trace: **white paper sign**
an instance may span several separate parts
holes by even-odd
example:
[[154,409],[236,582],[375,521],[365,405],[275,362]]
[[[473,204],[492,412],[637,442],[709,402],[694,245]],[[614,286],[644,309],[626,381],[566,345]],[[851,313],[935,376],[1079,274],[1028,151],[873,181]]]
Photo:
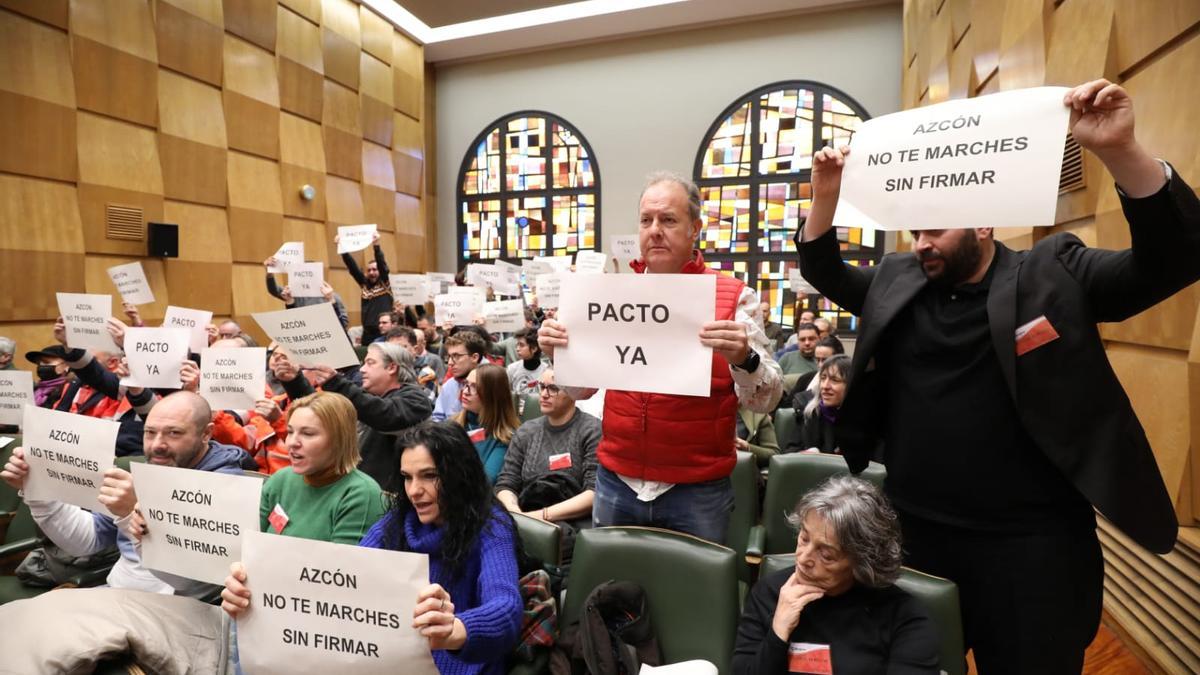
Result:
[[15,438],[4,436],[0,436],[0,449],[7,447]]
[[105,471],[114,465],[115,447],[119,424],[114,421],[40,408],[31,405],[24,408],[23,442],[26,460],[30,467],[24,490],[26,500],[57,500],[101,513],[109,513],[97,500]]
[[107,321],[111,316],[112,295],[64,293],[56,293],[60,315],[64,318],[67,343],[70,348],[82,348],[97,351],[112,352],[118,349],[107,330]]
[[244,410],[253,409],[257,400],[264,397],[266,384],[265,380],[266,348],[205,348],[201,356],[201,376],[199,393],[215,410]]
[[571,272],[572,260],[569,256],[536,256],[534,260],[550,266],[555,270],[561,272]]
[[640,258],[640,245],[638,235],[615,235],[610,238],[610,247],[612,251],[612,256],[617,259],[625,262],[636,260]]
[[12,369],[0,371],[0,425],[20,425],[23,420],[25,405],[34,405],[33,380],[31,372]]
[[448,289],[455,285],[455,275],[450,273],[431,273],[425,275],[429,282],[429,291],[428,300],[432,300],[438,295],[446,293]]
[[310,367],[321,365],[337,368],[359,365],[359,361],[348,338],[336,316],[332,303],[322,303],[271,312],[252,313],[253,317],[270,338],[278,343],[290,354],[298,365]]
[[[298,663],[306,673],[329,673],[437,675],[427,639],[411,627],[417,594],[429,583],[427,555],[330,543],[250,531],[243,542],[242,557],[252,595],[251,608],[236,621],[241,668],[249,675],[297,671]],[[365,620],[366,614],[375,614],[375,620]]]
[[442,325],[448,322],[454,325],[473,325],[475,318],[481,314],[484,303],[483,297],[474,293],[448,293],[437,296],[434,301],[435,307],[435,320],[438,325]]
[[136,305],[149,304],[155,302],[153,294],[140,262],[136,261],[127,264],[111,267],[107,271],[111,279],[118,290],[124,302]]
[[354,252],[365,249],[371,246],[377,230],[377,224],[338,226],[337,254]]
[[519,280],[512,277],[508,270],[494,265],[472,263],[468,265],[466,279],[468,284],[481,288],[491,287],[494,293],[498,295],[514,296],[519,294]]
[[273,256],[275,259],[276,265],[268,267],[267,271],[271,273],[281,273],[290,271],[292,266],[298,264],[303,263],[305,258],[305,250],[303,241],[297,242],[287,242],[282,245]]
[[524,304],[521,299],[501,301],[489,302],[483,304],[482,313],[486,321],[486,329],[491,332],[515,332],[525,327],[524,315]]
[[699,334],[704,323],[714,320],[716,276],[709,274],[574,275],[563,277],[557,318],[570,332],[569,348],[555,349],[555,379],[561,385],[707,397],[710,393],[713,351],[700,343]]
[[189,352],[199,353],[208,346],[208,340],[207,325],[212,321],[212,312],[208,311],[171,306],[169,305],[166,310],[163,323],[163,328],[181,328],[189,331]]
[[789,286],[791,291],[799,295],[804,295],[819,294],[819,291],[803,278],[798,268],[793,268],[789,270]]
[[1059,180],[1070,109],[1063,105],[1064,87],[1040,87],[956,100],[878,117],[864,122],[855,133],[844,169],[835,226],[872,228],[884,230],[1043,226],[1054,226]]
[[575,272],[581,274],[600,274],[604,273],[608,256],[603,253],[592,251],[581,250],[576,253],[575,264]]
[[535,288],[538,305],[541,309],[552,309],[559,307],[560,290],[563,277],[571,275],[568,273],[559,273],[540,274],[536,278]]
[[389,274],[389,281],[394,302],[402,303],[408,305],[423,305],[429,296],[429,281],[426,275],[414,274]]
[[180,372],[183,361],[187,360],[190,336],[189,330],[181,328],[130,327],[125,331],[125,349],[130,375],[121,382],[126,385],[153,388],[179,388],[181,383]]
[[530,259],[526,259],[522,261],[522,268],[527,284],[536,279],[536,277],[542,274],[549,274],[557,271],[556,267],[542,260]]
[[321,286],[324,282],[323,263],[319,262],[294,263],[288,273],[288,285],[294,298],[322,298]]
[[260,478],[132,462],[131,467],[139,508],[146,521],[147,533],[142,536],[141,561],[148,568],[208,583],[223,584],[232,562],[241,561],[242,534],[259,530],[259,503],[263,482]]

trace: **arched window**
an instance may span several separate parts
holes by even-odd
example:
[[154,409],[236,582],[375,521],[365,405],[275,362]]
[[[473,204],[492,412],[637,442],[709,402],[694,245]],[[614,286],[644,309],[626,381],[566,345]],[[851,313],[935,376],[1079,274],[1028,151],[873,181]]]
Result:
[[[792,325],[795,308],[811,309],[834,323],[840,333],[855,333],[858,319],[817,295],[798,297],[789,288],[789,271],[799,266],[792,237],[811,204],[810,175],[814,148],[847,143],[860,123],[869,117],[864,109],[846,94],[826,85],[808,81],[788,81],[769,85],[748,93],[727,108],[714,122],[697,154],[693,175],[701,191],[703,228],[699,244],[708,266],[734,274],[758,291],[761,299],[771,304],[771,320],[786,326]],[[883,240],[875,231],[838,228],[843,257],[854,265],[875,265],[881,257]]]
[[458,195],[458,227],[460,263],[499,259],[512,260],[542,255],[571,255],[579,249],[594,250],[600,240],[599,195],[599,170],[589,144],[573,126],[552,114],[538,111],[524,111],[501,117],[486,128],[471,145],[460,168]]

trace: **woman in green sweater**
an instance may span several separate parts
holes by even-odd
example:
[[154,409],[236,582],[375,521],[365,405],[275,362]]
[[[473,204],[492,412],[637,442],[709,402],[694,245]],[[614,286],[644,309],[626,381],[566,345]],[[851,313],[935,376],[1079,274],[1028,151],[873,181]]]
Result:
[[356,545],[365,533],[386,511],[381,490],[376,481],[356,468],[360,458],[356,432],[357,417],[353,405],[344,396],[326,392],[318,392],[292,402],[289,410],[286,445],[292,465],[273,474],[263,486],[260,504],[261,531],[316,540]]

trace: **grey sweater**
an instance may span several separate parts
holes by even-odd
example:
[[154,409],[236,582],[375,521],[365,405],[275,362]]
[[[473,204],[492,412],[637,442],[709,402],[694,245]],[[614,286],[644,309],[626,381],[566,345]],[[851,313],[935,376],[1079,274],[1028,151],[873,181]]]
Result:
[[522,424],[510,441],[503,466],[495,484],[495,490],[507,489],[518,495],[525,485],[550,472],[550,456],[569,452],[571,458],[570,467],[561,470],[569,471],[579,482],[585,490],[594,489],[597,463],[596,449],[601,437],[601,420],[576,408],[574,416],[566,424],[557,427],[550,424],[548,418],[543,416]]

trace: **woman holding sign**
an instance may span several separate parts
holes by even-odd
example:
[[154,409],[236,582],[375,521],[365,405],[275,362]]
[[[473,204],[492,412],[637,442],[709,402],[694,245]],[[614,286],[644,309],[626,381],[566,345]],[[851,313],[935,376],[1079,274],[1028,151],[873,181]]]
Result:
[[520,424],[514,408],[508,376],[505,368],[492,364],[486,364],[476,368],[469,373],[461,389],[460,398],[463,410],[451,419],[465,428],[483,463],[488,484],[493,484],[502,468],[508,445]]

